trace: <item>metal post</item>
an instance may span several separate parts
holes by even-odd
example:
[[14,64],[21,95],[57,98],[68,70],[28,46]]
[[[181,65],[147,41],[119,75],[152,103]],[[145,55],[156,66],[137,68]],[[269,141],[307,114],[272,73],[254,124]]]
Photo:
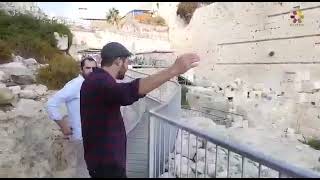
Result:
[[241,178],[245,177],[244,176],[244,168],[245,162],[244,161],[245,159],[243,155],[242,157],[242,167]]
[[161,171],[161,145],[162,147],[161,140],[161,135],[162,137],[161,132],[161,120],[158,120],[159,124],[159,128],[156,129],[159,129],[159,133],[158,134],[159,138],[159,142],[157,143],[158,147],[157,150],[158,148],[158,177],[160,177]]
[[[162,162],[163,166],[163,172],[162,172],[164,175],[165,171],[165,162],[166,148],[165,149],[166,145],[165,146],[166,142],[166,138],[164,137],[166,137],[165,133],[162,134],[164,134],[163,143],[163,164]],[[163,128],[162,127],[163,131],[168,128]],[[164,126],[167,126],[166,122],[165,124],[164,122]]]
[[227,165],[227,178],[229,178],[230,164],[230,151],[228,148],[228,155],[227,162],[228,160]]
[[260,179],[261,175],[261,164],[259,163],[258,178],[259,177]]
[[170,164],[171,160],[170,154],[171,152],[170,148],[171,146],[171,129],[169,124],[168,123],[169,127],[168,126],[169,134],[169,138],[168,153],[168,158],[169,156],[168,161],[168,172],[170,176],[170,168],[171,162]]
[[180,161],[180,177],[181,179],[182,169],[182,145],[183,139],[182,141],[183,137],[183,131],[181,128],[181,148]]
[[215,162],[215,177],[217,177],[217,165],[218,157],[217,159],[218,155],[218,145],[216,145],[216,149]]
[[[176,176],[177,175],[176,172],[176,159],[177,161],[176,156],[177,143],[175,141],[174,152],[174,175]],[[178,132],[179,132],[179,131],[178,130]]]
[[198,147],[197,149],[198,145],[198,136],[196,136],[196,154],[197,160],[195,164],[195,170],[196,168],[195,172],[196,171],[195,177],[197,178],[198,171],[197,170],[198,154],[197,151]]
[[190,152],[189,154],[190,146],[190,133],[188,133],[188,153],[187,157],[188,155],[187,169],[187,178],[189,177],[188,174],[189,170],[189,166]]
[[206,179],[207,175],[207,141],[205,141],[205,146],[206,144],[205,149],[205,163],[204,176]]
[[149,124],[149,147],[148,151],[149,155],[149,178],[151,178],[155,177],[154,171],[155,155],[155,136],[154,132],[155,128],[155,123],[153,117],[152,119],[148,110],[147,113],[147,119],[148,119],[150,123]]

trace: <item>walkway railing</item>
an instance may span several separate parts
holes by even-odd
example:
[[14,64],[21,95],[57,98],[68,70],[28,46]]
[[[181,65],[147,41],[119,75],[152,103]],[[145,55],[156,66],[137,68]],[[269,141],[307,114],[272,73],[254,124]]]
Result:
[[[149,97],[157,100],[162,104],[158,107],[149,111],[148,116],[150,122],[149,137],[149,177],[193,177],[197,178],[204,177],[263,177],[284,177],[313,178],[320,177],[320,175],[311,170],[303,169],[282,161],[276,160],[260,152],[248,147],[224,138],[217,133],[206,129],[200,129],[189,124],[182,122],[181,115],[181,86],[175,81],[170,81],[151,93]],[[144,77],[148,75],[142,73],[130,70],[129,76],[140,77]]]

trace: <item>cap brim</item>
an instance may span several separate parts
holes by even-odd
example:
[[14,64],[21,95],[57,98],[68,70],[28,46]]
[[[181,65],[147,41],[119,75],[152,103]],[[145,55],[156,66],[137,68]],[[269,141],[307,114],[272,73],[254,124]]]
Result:
[[132,56],[134,54],[130,52],[129,52],[128,56]]

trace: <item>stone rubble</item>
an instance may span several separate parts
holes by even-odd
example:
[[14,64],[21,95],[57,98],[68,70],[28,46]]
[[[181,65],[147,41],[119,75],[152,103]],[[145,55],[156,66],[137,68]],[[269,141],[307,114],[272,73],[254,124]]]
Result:
[[[280,129],[277,127],[265,127],[261,126],[254,128],[248,126],[248,120],[244,120],[242,116],[234,116],[234,119],[237,124],[233,123],[231,127],[227,128],[223,126],[215,124],[214,120],[197,114],[192,114],[190,109],[188,113],[184,112],[182,122],[191,126],[197,129],[208,130],[226,139],[230,139],[237,143],[244,144],[258,151],[272,156],[272,158],[281,160],[285,162],[289,162],[302,168],[314,169],[320,169],[320,164],[318,160],[320,156],[318,151],[305,144],[301,143],[303,139],[303,135],[291,128]],[[227,177],[227,165],[228,151],[225,149],[212,143],[205,141],[199,138],[198,146],[195,145],[195,136],[190,133],[190,141],[188,142],[189,133],[183,130],[183,140],[181,143],[181,131],[179,130],[177,134],[175,149],[170,155],[170,171],[168,171],[168,161],[166,167],[165,174],[161,174],[160,177],[167,176],[180,178],[191,177],[215,177],[215,172],[217,172],[216,177]],[[242,160],[241,156],[235,153],[231,152],[230,157],[229,177],[241,177],[242,167]],[[244,177],[254,178],[258,176],[258,163],[245,158],[245,162]],[[262,165],[261,172],[261,177],[269,178],[274,177],[278,177],[278,172]],[[218,148],[217,157],[217,170],[216,167],[216,148]],[[189,158],[187,153],[188,148],[189,143]],[[183,152],[181,152],[181,144]]]
[[25,59],[19,56],[14,56],[13,62],[0,65],[0,142],[0,177],[17,178],[37,178],[70,177],[72,170],[67,165],[60,165],[64,162],[63,145],[59,141],[63,136],[58,127],[53,121],[49,120],[45,108],[45,104],[48,97],[52,95],[55,91],[49,91],[46,86],[39,84],[35,84],[34,73],[41,65],[37,63],[33,58]]

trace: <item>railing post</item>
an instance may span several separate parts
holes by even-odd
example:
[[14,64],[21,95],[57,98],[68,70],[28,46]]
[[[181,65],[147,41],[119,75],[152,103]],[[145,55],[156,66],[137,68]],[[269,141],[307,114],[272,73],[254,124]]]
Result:
[[146,113],[147,120],[149,123],[149,153],[148,151],[149,157],[149,178],[154,178],[154,169],[155,155],[154,157],[155,147],[154,148],[155,142],[154,143],[155,133],[155,120],[152,118],[149,110],[147,110]]

